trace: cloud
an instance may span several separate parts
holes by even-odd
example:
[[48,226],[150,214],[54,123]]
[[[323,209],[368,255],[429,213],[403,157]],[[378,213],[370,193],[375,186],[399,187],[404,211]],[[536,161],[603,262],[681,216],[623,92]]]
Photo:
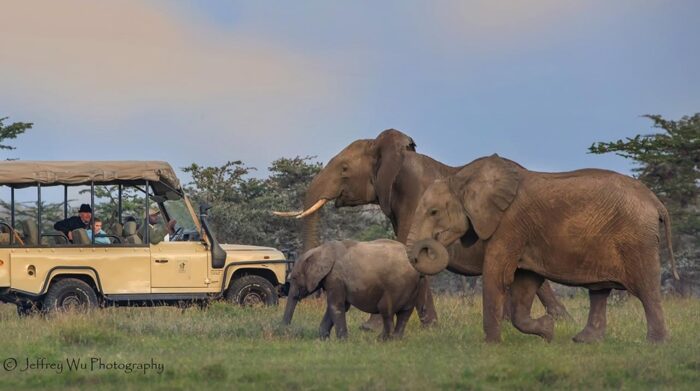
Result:
[[458,1],[442,3],[443,7],[435,7],[434,12],[428,13],[438,30],[445,36],[454,50],[454,44],[460,42],[481,50],[510,49],[520,46],[530,46],[540,44],[548,39],[557,39],[556,31],[566,30],[566,24],[571,22],[585,10],[591,8],[588,2],[552,0],[518,1]]
[[240,34],[220,31],[201,23],[197,23],[174,9],[141,1],[97,2],[84,0],[37,3],[29,2],[11,2],[4,4],[0,19],[0,90],[12,92],[14,99],[24,99],[34,105],[40,104],[46,109],[70,110],[72,114],[100,115],[102,119],[117,119],[157,105],[162,106],[172,104],[179,107],[217,102],[224,102],[252,109],[264,101],[266,107],[289,104],[292,99],[325,99],[329,91],[328,80],[314,66],[319,60],[290,51],[271,42],[262,42]]

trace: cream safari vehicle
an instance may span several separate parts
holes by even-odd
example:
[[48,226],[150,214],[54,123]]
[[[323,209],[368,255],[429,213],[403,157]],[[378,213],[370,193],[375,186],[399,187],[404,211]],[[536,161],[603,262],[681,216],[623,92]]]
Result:
[[[276,305],[286,281],[287,262],[283,253],[273,248],[253,246],[219,244],[207,223],[207,206],[200,207],[197,215],[170,165],[164,162],[146,161],[43,162],[33,161],[0,162],[0,187],[3,191],[0,207],[0,302],[16,304],[20,316],[33,312],[112,305],[141,305],[195,303],[203,304],[220,298],[243,305]],[[77,215],[75,203],[92,206],[84,227],[65,233],[54,229],[55,222]],[[154,241],[156,224],[149,220],[149,214],[159,216],[162,224],[176,220],[167,237]],[[91,228],[97,219],[102,220],[104,228],[93,236]]]

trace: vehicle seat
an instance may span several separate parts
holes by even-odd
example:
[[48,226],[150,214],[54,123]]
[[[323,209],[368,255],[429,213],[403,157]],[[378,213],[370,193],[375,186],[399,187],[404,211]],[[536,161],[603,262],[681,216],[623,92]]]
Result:
[[84,245],[91,244],[91,241],[88,235],[86,230],[82,228],[71,231],[72,232],[73,244],[80,245]]
[[27,219],[19,222],[22,233],[23,231],[25,245],[30,246],[35,246],[39,244],[38,227],[36,223],[33,219]]
[[118,222],[115,222],[112,226],[111,232],[114,232],[116,236],[117,236],[123,239],[123,237],[122,237],[124,225]]
[[124,238],[124,242],[130,244],[142,244],[142,241],[137,234],[137,224],[133,221],[125,222],[122,233],[122,237]]

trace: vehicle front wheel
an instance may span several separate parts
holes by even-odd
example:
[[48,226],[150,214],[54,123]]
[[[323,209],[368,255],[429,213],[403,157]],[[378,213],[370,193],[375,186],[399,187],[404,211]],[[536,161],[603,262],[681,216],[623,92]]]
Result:
[[278,296],[275,287],[265,278],[255,275],[245,275],[234,280],[230,286],[226,294],[226,299],[230,302],[245,306],[256,306],[261,305],[272,306],[278,304]]
[[55,282],[51,285],[44,299],[43,307],[47,312],[62,311],[84,311],[96,307],[98,303],[97,295],[90,285],[81,280],[72,278],[66,278]]

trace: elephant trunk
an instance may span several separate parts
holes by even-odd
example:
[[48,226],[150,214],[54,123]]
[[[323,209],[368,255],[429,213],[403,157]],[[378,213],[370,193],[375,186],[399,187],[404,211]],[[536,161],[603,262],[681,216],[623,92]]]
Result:
[[290,324],[297,304],[299,300],[298,299],[298,289],[296,285],[292,284],[288,295],[283,318],[283,324],[288,325]]
[[433,275],[438,273],[445,269],[448,265],[449,259],[449,252],[441,243],[433,239],[426,239],[418,241],[414,244],[413,242],[407,243],[407,249],[410,262],[419,273],[427,275]]
[[314,213],[304,219],[302,231],[302,239],[303,241],[302,254],[320,245],[319,229],[320,219],[320,213]]

